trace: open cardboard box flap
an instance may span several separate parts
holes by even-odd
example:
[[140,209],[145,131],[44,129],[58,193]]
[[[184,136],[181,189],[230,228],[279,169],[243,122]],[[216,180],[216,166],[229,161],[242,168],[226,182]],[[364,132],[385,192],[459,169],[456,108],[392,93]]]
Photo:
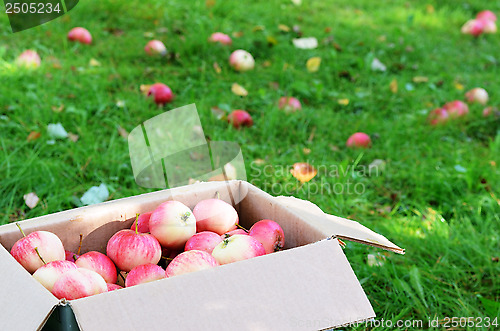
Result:
[[[284,251],[207,270],[71,301],[70,305],[82,330],[135,329],[163,329],[282,330],[307,330],[341,326],[350,322],[363,321],[375,317],[373,310],[337,241],[324,239],[333,235],[371,244],[395,251],[403,251],[383,237],[354,222],[325,214],[314,204],[294,198],[273,197],[245,181],[203,183],[155,192],[61,212],[20,222],[26,233],[41,229],[50,230],[58,235],[67,249],[76,250],[80,233],[84,238],[81,252],[96,250],[104,252],[107,240],[118,230],[130,227],[136,213],[152,211],[161,203],[170,199],[178,200],[193,208],[198,201],[214,197],[216,191],[221,199],[234,204],[239,213],[241,224],[247,227],[260,219],[268,218],[277,220],[287,235],[286,248],[293,248]],[[0,291],[0,330],[33,330],[41,327],[59,301],[48,292],[17,263],[8,252],[21,235],[13,223],[0,227],[0,263],[0,281],[5,284]]]

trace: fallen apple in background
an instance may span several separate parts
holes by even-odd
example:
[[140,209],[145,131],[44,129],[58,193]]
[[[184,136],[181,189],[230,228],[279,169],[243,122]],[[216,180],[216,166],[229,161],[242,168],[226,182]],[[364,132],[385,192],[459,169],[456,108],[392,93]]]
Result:
[[33,277],[41,283],[47,290],[52,291],[55,282],[65,273],[70,270],[77,269],[77,265],[73,262],[64,260],[65,261],[53,261],[46,264],[37,269],[33,275]]
[[111,259],[106,255],[96,251],[91,251],[82,255],[77,259],[75,263],[78,267],[83,268],[94,271],[101,275],[107,283],[116,283],[117,279],[117,272],[116,267]]
[[68,300],[72,300],[106,292],[108,288],[104,279],[97,273],[91,270],[80,268],[67,271],[54,283],[51,293],[59,299],[65,298]]
[[125,281],[125,287],[128,287],[137,285],[157,280],[162,279],[166,277],[165,270],[159,266],[155,264],[145,264],[136,267],[131,270],[128,274]]
[[286,112],[294,112],[302,109],[301,103],[300,102],[297,98],[291,97],[281,97],[279,100],[278,107]]
[[149,263],[157,264],[160,260],[162,251],[160,243],[158,241],[153,235],[144,233],[139,233],[136,231],[125,229],[117,232],[108,241],[106,250],[108,256],[120,270],[128,272],[138,265]]
[[443,107],[447,112],[450,118],[456,118],[466,116],[469,112],[469,108],[465,102],[458,100],[456,100],[446,103]]
[[486,21],[482,21],[484,22],[484,27],[483,32],[488,34],[492,34],[497,32],[497,27],[495,22],[493,21],[489,21],[490,20]]
[[71,29],[68,34],[67,36],[68,40],[72,41],[76,41],[81,43],[84,44],[91,44],[92,40],[92,36],[88,30],[82,27],[76,27],[72,29]]
[[167,49],[162,41],[156,40],[151,40],[145,45],[144,49],[146,53],[150,56],[157,56],[155,55],[165,56],[167,53]]
[[449,115],[446,109],[442,108],[438,108],[429,112],[427,119],[429,123],[433,126],[447,122],[449,119]]
[[207,199],[199,202],[196,205],[193,210],[194,217],[196,218],[196,232],[211,231],[221,235],[236,228],[239,219],[236,211],[232,205],[220,199]]
[[173,94],[170,88],[166,85],[162,83],[155,83],[150,87],[148,92],[147,95],[148,97],[152,96],[155,103],[161,106],[172,101],[173,99]]
[[474,88],[465,93],[465,97],[468,103],[478,103],[482,105],[486,105],[488,101],[489,97],[487,92],[485,89],[481,88]]
[[476,15],[476,19],[484,21],[491,21],[496,22],[497,18],[495,14],[492,11],[488,10],[483,10]]
[[11,249],[11,254],[28,272],[33,273],[39,268],[45,264],[54,261],[65,260],[66,254],[62,243],[58,236],[51,232],[45,231],[37,231],[33,232],[26,236],[17,223],[16,223],[24,237],[16,242]]
[[217,42],[224,45],[230,45],[232,44],[232,40],[229,35],[219,32],[215,32],[209,37],[209,41],[214,43],[218,43]]
[[233,110],[228,116],[228,122],[233,125],[234,128],[238,129],[245,126],[246,127],[251,127],[253,124],[253,120],[250,114],[247,112],[243,110]]
[[145,233],[151,232],[149,230],[149,220],[151,216],[152,212],[147,212],[149,213],[144,213],[139,215],[137,219],[138,220],[135,220],[130,229],[135,231],[135,227],[137,223],[138,225],[138,229],[137,227],[138,232]]
[[358,133],[355,133],[349,137],[346,143],[346,146],[352,148],[369,148],[371,145],[371,138],[366,133],[360,132],[356,132]]
[[248,52],[244,50],[238,49],[240,50],[236,50],[230,55],[229,62],[230,65],[234,70],[242,72],[251,70],[253,69],[255,65],[255,61],[252,55]]
[[165,273],[166,277],[171,277],[192,272],[208,269],[219,265],[215,258],[209,253],[199,250],[190,250],[184,252],[180,254],[171,261],[167,267]]
[[221,236],[215,232],[209,231],[201,231],[189,238],[185,245],[184,251],[195,250],[199,250],[204,251],[210,254],[212,253],[214,247],[219,244],[222,240]]
[[162,246],[172,249],[182,249],[190,237],[196,233],[196,219],[189,207],[178,201],[171,200],[173,201],[167,201],[159,205],[153,212],[150,218],[149,225],[151,234],[159,241]]
[[16,64],[19,66],[24,67],[30,69],[38,68],[41,64],[41,60],[40,57],[36,51],[32,50],[26,50],[20,54],[16,59]]
[[279,224],[271,220],[266,219],[257,222],[249,229],[248,235],[258,240],[263,246],[265,250],[266,254],[282,250],[285,244],[285,238],[283,230]]
[[263,245],[258,240],[248,235],[234,235],[226,239],[225,239],[214,248],[212,255],[217,261],[221,265],[239,261],[259,256],[267,254]]
[[464,34],[469,34],[476,37],[483,33],[484,31],[485,26],[485,22],[481,20],[476,19],[472,19],[470,20],[469,20],[462,26],[461,31]]

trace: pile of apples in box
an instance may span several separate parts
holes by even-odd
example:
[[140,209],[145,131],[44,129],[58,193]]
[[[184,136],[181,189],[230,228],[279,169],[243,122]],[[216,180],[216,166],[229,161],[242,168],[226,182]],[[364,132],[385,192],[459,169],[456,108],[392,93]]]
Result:
[[12,256],[45,287],[57,298],[71,300],[165,278],[214,267],[274,252],[283,249],[285,237],[282,228],[273,220],[259,220],[248,231],[238,226],[239,217],[233,206],[219,199],[208,199],[199,202],[192,211],[186,205],[177,201],[167,201],[161,204],[152,212],[138,215],[131,228],[118,231],[108,241],[105,254],[96,251],[92,251],[79,255],[64,249],[62,242],[55,234],[47,231],[35,231],[17,241],[11,249]]

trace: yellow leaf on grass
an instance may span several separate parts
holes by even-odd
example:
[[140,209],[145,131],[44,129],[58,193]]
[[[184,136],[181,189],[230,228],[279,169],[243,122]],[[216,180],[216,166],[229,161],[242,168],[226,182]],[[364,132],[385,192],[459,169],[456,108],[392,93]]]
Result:
[[31,131],[27,137],[27,141],[32,141],[37,139],[40,138],[41,134],[41,133],[36,131],[32,131],[32,133]]
[[140,86],[140,90],[142,94],[147,96],[152,85],[148,85],[142,84]]
[[433,14],[435,11],[435,9],[433,5],[429,4],[426,5],[426,10],[428,14]]
[[429,81],[428,77],[422,76],[416,76],[412,78],[413,82],[418,83],[424,83]]
[[101,63],[95,59],[93,58],[91,58],[89,62],[89,65],[92,67],[96,67],[101,66]]
[[231,91],[235,94],[239,96],[246,96],[248,95],[248,91],[240,85],[236,83],[233,83],[232,88],[231,86]]
[[464,85],[462,85],[462,84],[458,82],[454,82],[454,85],[457,90],[462,90],[464,89]]
[[214,61],[213,66],[213,67],[216,73],[219,74],[221,73],[221,68],[216,61],[215,63]]
[[343,105],[345,106],[349,104],[349,99],[345,98],[344,99],[340,99],[338,100],[338,104]]
[[265,30],[265,27],[261,25],[260,25],[253,27],[252,31],[254,32],[261,31]]
[[213,7],[216,3],[216,1],[214,0],[206,0],[205,3],[207,8]]
[[289,26],[283,24],[279,24],[278,27],[279,30],[284,32],[288,32],[290,31],[290,27],[287,27]]
[[295,163],[290,171],[293,177],[294,177],[302,183],[308,182],[316,176],[317,172],[317,170],[311,165],[307,163]]
[[306,65],[308,72],[317,72],[319,69],[321,62],[321,58],[319,57],[313,57],[309,59],[308,58]]
[[393,79],[390,83],[389,87],[392,93],[394,93],[394,94],[398,92],[398,81],[395,79]]
[[268,44],[275,45],[279,42],[275,39],[275,38],[271,36],[268,36],[266,37]]

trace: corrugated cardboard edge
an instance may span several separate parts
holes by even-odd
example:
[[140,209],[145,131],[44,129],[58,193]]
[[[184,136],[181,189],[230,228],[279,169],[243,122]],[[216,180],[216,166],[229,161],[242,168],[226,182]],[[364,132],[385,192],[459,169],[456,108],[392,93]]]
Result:
[[324,232],[342,239],[361,243],[391,251],[400,254],[404,254],[405,250],[396,245],[383,236],[371,230],[357,222],[336,216],[324,213],[318,206],[310,202],[293,197],[280,196],[275,198],[279,202],[294,212],[294,213],[308,221],[312,225],[320,229]]

